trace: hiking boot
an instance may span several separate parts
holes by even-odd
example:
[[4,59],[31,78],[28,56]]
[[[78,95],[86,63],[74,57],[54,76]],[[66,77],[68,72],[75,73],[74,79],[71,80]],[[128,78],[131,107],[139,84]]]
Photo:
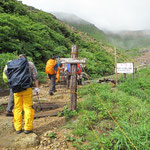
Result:
[[54,96],[53,92],[50,92],[51,97],[53,94]]
[[18,134],[20,134],[22,132],[22,128],[21,130],[15,132]]
[[33,131],[31,130],[24,130],[25,135],[26,134],[33,133]]
[[13,112],[11,112],[7,111],[6,114],[6,116],[13,116]]

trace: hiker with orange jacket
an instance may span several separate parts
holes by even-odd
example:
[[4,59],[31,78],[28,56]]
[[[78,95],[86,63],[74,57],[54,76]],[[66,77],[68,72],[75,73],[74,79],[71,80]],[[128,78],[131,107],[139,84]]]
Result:
[[47,61],[45,71],[47,74],[49,79],[51,80],[50,85],[49,95],[54,95],[54,92],[58,91],[56,89],[55,83],[56,85],[56,79],[57,69],[59,66],[59,64],[57,62],[57,56],[53,56],[52,58]]

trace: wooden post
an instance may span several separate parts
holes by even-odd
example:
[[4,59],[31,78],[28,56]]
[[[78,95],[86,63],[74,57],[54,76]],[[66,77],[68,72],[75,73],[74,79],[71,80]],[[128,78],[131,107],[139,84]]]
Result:
[[116,84],[116,86],[118,81],[117,68],[117,51],[115,46],[115,74]]
[[134,80],[134,62],[133,65],[133,69],[132,80]]
[[78,62],[80,64],[85,64],[86,62],[86,58],[78,58],[78,49],[76,45],[73,45],[72,47],[72,51],[71,58],[60,58],[60,62],[63,64],[70,64],[71,66],[70,72],[71,74],[70,88],[71,92],[71,110],[76,110],[77,106],[77,66]]
[[[76,110],[77,106],[77,64],[71,64],[71,110]],[[77,58],[78,56],[78,49],[76,45],[73,45],[72,47],[72,51],[71,58]]]
[[126,73],[124,73],[123,76],[124,76],[124,80],[126,80]]

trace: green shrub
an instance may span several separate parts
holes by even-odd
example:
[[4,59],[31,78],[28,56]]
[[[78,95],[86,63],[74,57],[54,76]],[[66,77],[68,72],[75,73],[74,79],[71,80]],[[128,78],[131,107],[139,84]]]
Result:
[[144,101],[150,101],[150,80],[148,80],[150,77],[150,70],[148,69],[141,69],[143,70],[139,70],[136,74],[136,77],[133,81],[132,78],[133,77],[129,76],[127,77],[127,81],[126,79],[122,84],[120,84],[117,86],[119,90],[121,90],[129,94],[130,95],[135,96],[142,99]]
[[5,65],[9,62],[8,61],[18,58],[17,57],[16,53],[4,53],[0,54],[0,87],[3,87],[4,88],[8,86],[3,82],[2,75]]
[[[105,84],[95,84],[89,85],[79,89],[79,96],[83,98],[84,100],[78,104],[78,118],[76,122],[72,126],[72,133],[79,138],[84,137],[86,142],[81,142],[75,141],[73,145],[79,149],[97,149],[97,150],[101,149],[100,142],[104,149],[116,150],[121,149],[135,149],[133,145],[129,141],[120,129],[112,120],[108,113],[108,110],[111,115],[118,123],[128,137],[131,141],[136,147],[138,149],[146,150],[149,149],[150,145],[149,139],[150,135],[150,131],[149,127],[150,125],[149,120],[150,116],[148,112],[149,112],[150,106],[147,101],[143,101],[142,96],[137,98],[137,97],[129,95],[128,92],[121,91],[116,89],[117,90],[112,90],[110,85],[103,83]],[[149,74],[149,71],[144,71],[143,69],[144,75]],[[148,90],[150,88],[146,85],[143,86]],[[125,87],[130,87],[130,81],[128,86],[127,82]],[[95,94],[95,90],[98,96],[99,94],[100,100]],[[144,76],[140,75],[139,80]],[[139,87],[138,85],[134,87]],[[122,85],[118,85],[119,87]],[[126,83],[121,83],[124,84]],[[138,84],[138,80],[137,81]]]

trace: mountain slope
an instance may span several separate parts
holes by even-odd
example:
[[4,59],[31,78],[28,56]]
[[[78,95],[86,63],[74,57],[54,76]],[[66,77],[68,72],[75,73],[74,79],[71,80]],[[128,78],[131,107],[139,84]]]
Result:
[[[74,44],[78,45],[79,49],[79,57],[87,57],[87,70],[89,74],[94,75],[98,75],[110,74],[113,72],[114,66],[113,55],[105,50],[98,42],[94,41],[88,41],[82,38],[80,34],[77,31],[71,30],[63,23],[61,22],[52,15],[36,9],[32,7],[25,6],[21,2],[14,0],[4,0],[0,2],[0,37],[1,35],[0,44],[0,53],[16,55],[20,53],[23,53],[32,58],[34,62],[39,69],[44,71],[46,61],[53,55],[58,55],[61,57],[70,57],[71,47]],[[7,57],[5,57],[6,59],[1,58],[3,63],[1,66],[1,71],[7,61]]]
[[98,40],[105,42],[106,40],[106,38],[104,32],[96,27],[95,25],[88,22],[84,20],[73,14],[64,13],[60,12],[61,13],[57,12],[52,12],[57,18],[66,23],[72,26],[78,30],[82,32],[88,33],[90,36]]

